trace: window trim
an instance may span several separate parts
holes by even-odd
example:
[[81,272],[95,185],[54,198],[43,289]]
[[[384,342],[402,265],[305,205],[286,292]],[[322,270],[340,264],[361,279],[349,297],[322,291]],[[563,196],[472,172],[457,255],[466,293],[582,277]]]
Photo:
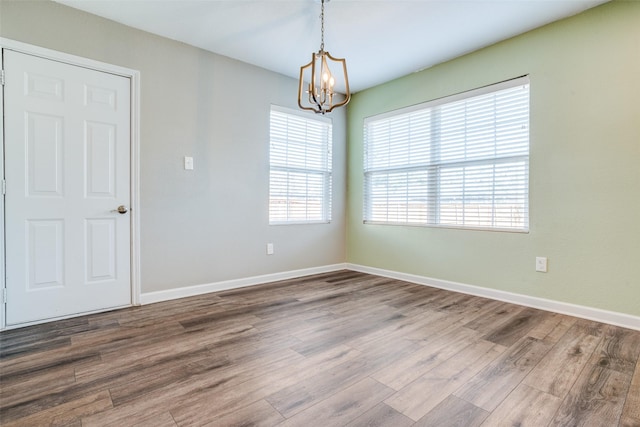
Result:
[[411,113],[411,112],[434,107],[455,102],[466,99],[523,85],[530,84],[530,80],[529,75],[522,75],[522,76],[492,84],[487,85],[466,91],[460,92],[409,106],[385,112],[364,118],[365,125],[370,121],[375,121],[403,114]]
[[[366,134],[369,123],[409,114],[417,111],[431,109],[444,105],[520,86],[528,85],[530,94],[530,80],[528,75],[524,75],[515,78],[488,85],[421,103],[389,111],[364,118],[363,123],[363,224],[437,228],[467,230],[519,233],[529,233],[530,227],[530,149],[531,145],[530,136],[530,124],[528,128],[529,133],[527,154],[466,161],[442,162],[437,162],[427,167],[420,165],[407,165],[394,168],[375,168],[367,169],[367,147]],[[524,208],[527,214],[526,221],[522,228],[512,228],[447,224],[440,223],[440,205],[442,201],[439,195],[439,180],[431,180],[429,186],[437,186],[436,192],[438,196],[427,202],[438,207],[433,211],[437,219],[430,222],[413,222],[370,220],[366,218],[368,214],[367,201],[370,193],[366,186],[370,182],[367,176],[373,172],[390,171],[401,173],[411,171],[425,171],[430,174],[442,166],[451,167],[457,165],[490,164],[495,165],[514,161],[523,161],[525,169],[523,179],[526,186],[526,196],[524,202]],[[529,105],[529,124],[530,122],[530,103]]]

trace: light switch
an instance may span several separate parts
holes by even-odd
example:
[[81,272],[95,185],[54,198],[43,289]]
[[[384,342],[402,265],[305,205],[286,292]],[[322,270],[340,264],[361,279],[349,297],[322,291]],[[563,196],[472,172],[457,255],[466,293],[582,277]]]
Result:
[[194,168],[193,157],[184,156],[184,169],[187,170],[193,170]]

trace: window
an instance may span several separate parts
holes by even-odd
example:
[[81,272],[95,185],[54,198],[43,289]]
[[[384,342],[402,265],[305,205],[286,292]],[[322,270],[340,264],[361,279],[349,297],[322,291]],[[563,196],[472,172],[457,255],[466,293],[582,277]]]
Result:
[[332,165],[332,123],[330,119],[318,117],[311,118],[291,110],[272,106],[270,117],[270,177],[269,224],[276,224],[327,222],[331,221]]
[[364,125],[364,223],[400,224],[523,231],[528,231],[529,109],[529,81],[527,76],[366,119]]

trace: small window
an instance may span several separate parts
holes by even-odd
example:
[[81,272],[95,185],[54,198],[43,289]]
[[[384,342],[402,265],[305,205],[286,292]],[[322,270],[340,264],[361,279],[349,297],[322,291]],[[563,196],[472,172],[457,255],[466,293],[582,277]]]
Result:
[[529,115],[529,81],[527,76],[366,119],[364,125],[364,223],[398,224],[517,231],[528,231]]
[[272,105],[270,117],[270,175],[269,224],[318,223],[325,223],[331,221],[332,175],[332,123],[330,119],[322,117],[311,117]]

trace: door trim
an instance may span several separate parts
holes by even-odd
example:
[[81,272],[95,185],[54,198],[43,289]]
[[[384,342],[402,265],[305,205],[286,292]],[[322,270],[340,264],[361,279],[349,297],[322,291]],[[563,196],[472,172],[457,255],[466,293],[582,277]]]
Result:
[[[140,204],[139,200],[140,178],[139,174],[140,150],[140,72],[135,70],[53,50],[5,38],[0,38],[0,50],[5,49],[36,56],[68,64],[126,77],[130,79],[130,115],[130,201],[131,257],[130,261],[131,305],[140,305],[141,284],[140,263]],[[0,229],[1,242],[0,249],[0,291],[6,289],[5,277],[6,259],[5,255],[4,216],[4,195],[0,199],[1,224]],[[0,90],[0,153],[0,179],[4,179],[4,107],[3,90]],[[22,327],[28,324],[23,324],[7,328],[5,305],[0,297],[0,330]],[[57,319],[49,319],[44,322],[48,322]]]

